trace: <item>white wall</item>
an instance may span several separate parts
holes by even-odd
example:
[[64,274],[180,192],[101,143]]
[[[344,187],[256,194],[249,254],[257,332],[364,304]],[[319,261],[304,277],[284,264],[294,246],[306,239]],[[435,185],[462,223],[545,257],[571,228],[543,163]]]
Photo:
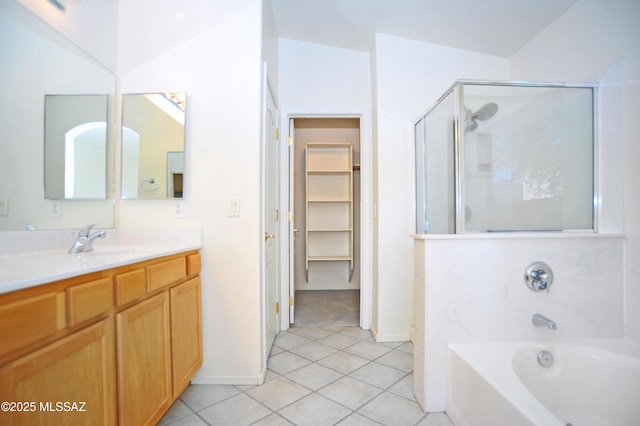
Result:
[[640,194],[637,190],[637,184],[640,180],[640,145],[637,138],[640,132],[640,66],[640,4],[635,0],[617,0],[610,2],[594,0],[581,0],[516,54],[511,59],[512,78],[574,82],[585,81],[599,82],[600,86],[600,147],[601,221],[601,232],[625,232],[625,260],[624,264],[626,336],[640,342],[640,224],[638,220],[640,208]]
[[118,0],[110,0],[75,2],[67,2],[67,9],[62,11],[47,0],[16,0],[58,31],[73,43],[85,51],[112,72],[116,72],[117,54],[118,14]]
[[[218,0],[194,1],[138,0],[134,1],[118,0],[118,74],[121,74],[162,54],[167,51],[213,28],[224,26],[229,16],[243,14],[246,10],[259,4],[259,0]],[[218,64],[224,63],[225,57],[215,58],[216,51],[204,51],[198,55],[201,59],[219,61]],[[250,29],[249,33],[260,32],[261,20],[256,21],[252,19],[251,26],[247,23],[241,27]],[[226,40],[232,47],[236,31],[232,31]],[[97,3],[84,0],[83,3]],[[237,50],[235,54],[240,54],[241,50]],[[32,2],[42,0],[27,0]]]
[[378,340],[409,340],[411,335],[413,288],[413,242],[408,236],[414,232],[414,145],[413,124],[444,92],[457,79],[478,79],[507,80],[509,75],[509,64],[508,59],[385,35],[377,34],[375,44],[373,90],[375,94],[376,127],[377,213],[376,233],[377,247],[375,259],[377,281],[374,285],[374,318],[372,329]]
[[[183,38],[176,44],[173,39],[164,46],[164,29],[154,25],[145,28],[146,36],[137,38],[146,12],[140,2],[120,2],[121,27],[120,50],[124,72],[120,76],[122,93],[181,91],[187,92],[187,113],[186,117],[184,219],[172,219],[172,200],[120,200],[119,228],[202,228],[202,283],[204,364],[194,381],[202,383],[258,383],[262,375],[261,348],[260,264],[261,236],[261,84],[262,78],[261,1],[217,2],[200,10],[201,3],[181,2],[183,15],[175,15],[174,0],[153,1],[154,18],[161,22],[179,24],[192,36]],[[241,217],[227,217],[229,197],[240,197]],[[207,22],[207,29],[193,32],[188,29],[192,23],[197,28]]]
[[[366,114],[370,114],[369,55],[364,52],[287,39],[280,39],[280,50],[279,73],[280,83],[279,98],[283,109],[289,114]],[[287,118],[283,116],[283,121],[288,129]]]

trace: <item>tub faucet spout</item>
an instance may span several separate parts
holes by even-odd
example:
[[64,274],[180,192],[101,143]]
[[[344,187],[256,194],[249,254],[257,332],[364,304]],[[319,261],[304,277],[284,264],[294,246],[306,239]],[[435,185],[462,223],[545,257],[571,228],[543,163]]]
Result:
[[104,230],[93,232],[90,230],[96,225],[89,225],[82,228],[78,233],[73,245],[68,252],[74,254],[74,253],[87,252],[93,251],[92,245],[96,238],[106,238],[106,233]]
[[555,322],[544,316],[538,313],[537,313],[533,315],[532,320],[532,324],[536,326],[541,326],[546,327],[550,329],[555,330],[557,329],[557,326]]

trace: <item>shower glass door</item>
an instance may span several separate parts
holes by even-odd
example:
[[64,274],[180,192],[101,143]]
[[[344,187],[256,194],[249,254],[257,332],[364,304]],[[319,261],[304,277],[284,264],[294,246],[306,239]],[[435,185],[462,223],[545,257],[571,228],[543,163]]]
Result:
[[464,84],[462,89],[463,115],[460,127],[463,153],[462,188],[464,231],[469,232],[585,230],[593,229],[594,164],[593,89],[582,87],[555,87]]
[[451,91],[421,120],[416,125],[416,166],[417,174],[416,189],[417,233],[450,234],[455,233],[455,161],[454,157],[455,113],[454,91]]

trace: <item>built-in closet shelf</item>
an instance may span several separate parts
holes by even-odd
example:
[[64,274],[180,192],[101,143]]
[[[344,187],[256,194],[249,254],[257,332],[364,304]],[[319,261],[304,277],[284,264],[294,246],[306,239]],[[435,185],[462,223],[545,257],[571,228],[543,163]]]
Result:
[[316,261],[346,261],[350,260],[350,256],[311,256],[310,255],[309,260]]
[[309,263],[314,262],[349,262],[349,281],[353,273],[353,179],[352,148],[351,144],[323,144],[311,143],[306,145],[306,278],[309,283]]

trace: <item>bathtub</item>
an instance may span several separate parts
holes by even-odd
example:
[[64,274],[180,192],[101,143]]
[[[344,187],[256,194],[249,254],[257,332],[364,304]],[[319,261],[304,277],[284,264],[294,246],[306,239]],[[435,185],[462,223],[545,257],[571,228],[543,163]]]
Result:
[[[624,340],[598,340],[575,342],[539,342],[452,344],[448,345],[449,366],[449,386],[447,404],[447,413],[456,426],[492,425],[497,426],[527,425],[544,426],[628,426],[640,424],[640,345]],[[551,365],[544,367],[538,362],[538,353],[546,351],[541,357],[543,361],[553,359]]]

